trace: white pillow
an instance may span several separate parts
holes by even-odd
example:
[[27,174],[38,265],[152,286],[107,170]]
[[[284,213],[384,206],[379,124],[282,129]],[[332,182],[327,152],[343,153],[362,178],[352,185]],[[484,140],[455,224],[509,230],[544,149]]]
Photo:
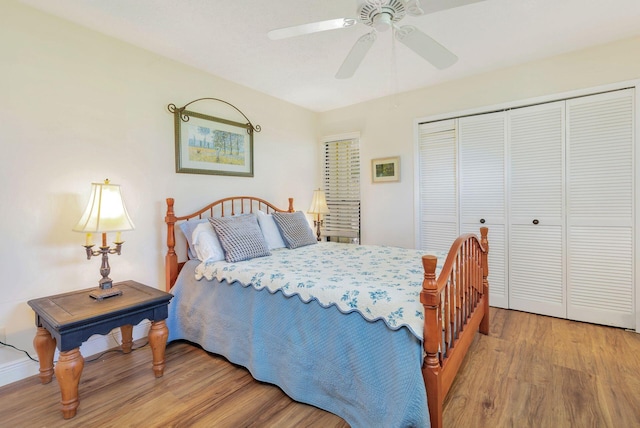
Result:
[[220,261],[225,259],[225,255],[217,235],[211,224],[207,221],[206,223],[201,223],[194,229],[192,237],[193,249],[198,259],[203,262],[210,261]]
[[286,247],[279,230],[272,215],[269,215],[262,211],[257,211],[258,215],[257,216],[258,222],[264,237],[270,250],[280,248]]
[[193,245],[193,232],[198,225],[202,223],[209,223],[207,217],[202,219],[198,219],[186,221],[179,223],[179,227],[182,231],[187,241],[188,247],[188,259],[197,259]]

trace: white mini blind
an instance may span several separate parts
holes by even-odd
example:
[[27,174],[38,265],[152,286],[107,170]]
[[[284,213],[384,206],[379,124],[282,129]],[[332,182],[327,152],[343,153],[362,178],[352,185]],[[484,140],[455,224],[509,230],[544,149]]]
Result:
[[323,236],[335,237],[360,238],[360,161],[359,142],[357,138],[324,142],[324,189],[330,213],[325,216]]

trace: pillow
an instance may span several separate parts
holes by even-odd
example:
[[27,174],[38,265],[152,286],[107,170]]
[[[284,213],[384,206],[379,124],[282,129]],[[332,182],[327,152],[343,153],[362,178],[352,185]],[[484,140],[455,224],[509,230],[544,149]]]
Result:
[[189,259],[198,259],[193,248],[193,244],[192,240],[194,231],[198,225],[203,223],[207,224],[209,223],[207,218],[202,219],[181,222],[178,226],[183,233],[187,241],[188,247],[188,255]]
[[272,214],[275,221],[288,248],[292,249],[308,245],[317,244],[317,239],[312,230],[303,212],[297,211],[298,212],[291,213],[275,212]]
[[225,260],[228,262],[236,262],[269,255],[271,254],[258,223],[255,214],[246,214],[231,217],[211,218],[209,220],[218,236],[225,254]]
[[207,221],[206,223],[200,222],[194,230],[192,238],[194,252],[198,259],[203,262],[210,261],[218,261],[225,260],[225,254],[217,235],[211,224]]
[[269,250],[286,247],[279,230],[272,215],[271,215],[259,210],[257,213],[257,217],[258,223],[261,229],[268,246]]

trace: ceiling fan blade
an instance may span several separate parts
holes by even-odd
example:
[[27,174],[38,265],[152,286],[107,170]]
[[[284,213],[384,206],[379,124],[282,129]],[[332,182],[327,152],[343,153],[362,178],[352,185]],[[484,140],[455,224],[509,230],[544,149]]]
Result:
[[433,13],[444,10],[479,2],[485,0],[430,0],[422,3],[420,0],[409,0],[407,3],[407,11],[409,15],[416,16]]
[[454,64],[459,58],[435,40],[413,26],[406,25],[396,29],[395,35],[398,40],[437,68],[442,69],[446,68]]
[[305,24],[272,30],[267,33],[268,37],[272,40],[276,40],[324,31],[349,27],[356,24],[356,20],[352,18],[339,18],[330,20],[323,21]]
[[350,51],[335,76],[338,79],[346,79],[352,77],[376,39],[377,37],[376,32],[373,31],[360,37]]

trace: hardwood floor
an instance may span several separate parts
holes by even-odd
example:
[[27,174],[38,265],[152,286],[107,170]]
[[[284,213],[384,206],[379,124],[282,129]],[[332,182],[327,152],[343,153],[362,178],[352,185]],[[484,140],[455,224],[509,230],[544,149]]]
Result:
[[[492,308],[491,332],[489,336],[477,335],[445,402],[444,427],[640,427],[640,335],[623,330]],[[13,427],[293,427],[348,427],[339,417],[313,407],[292,401],[278,387],[254,381],[246,370],[189,344],[178,342],[167,346],[165,377],[155,379],[151,370],[151,353],[148,345],[128,354],[113,352],[85,365],[79,389],[81,402],[76,417],[65,422],[60,413],[60,394],[56,380],[43,386],[35,376],[0,388],[0,419],[2,426]]]
[[445,402],[444,411],[444,427],[640,427],[640,334],[619,329],[506,310],[491,308],[490,336],[477,335]]

